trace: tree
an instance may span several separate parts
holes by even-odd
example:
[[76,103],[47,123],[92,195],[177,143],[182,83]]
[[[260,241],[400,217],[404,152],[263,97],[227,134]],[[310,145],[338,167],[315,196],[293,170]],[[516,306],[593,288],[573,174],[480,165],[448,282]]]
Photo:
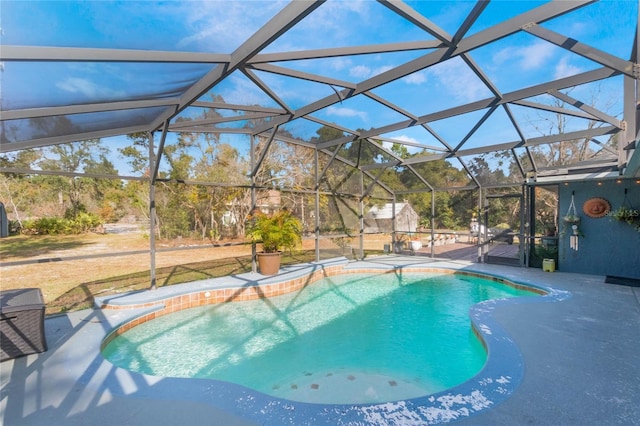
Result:
[[[86,202],[93,204],[93,207],[104,220],[111,222],[118,220],[124,215],[126,202],[124,194],[122,190],[123,186],[122,181],[116,178],[112,179],[108,178],[91,178],[88,182],[89,190],[93,196]],[[118,172],[112,162],[103,157],[100,161],[89,165],[85,169],[85,173],[100,175],[110,175],[117,176]]]
[[[18,173],[3,173],[0,177],[0,199],[9,209],[13,214],[21,229],[23,208],[28,208],[31,204],[28,196],[31,192],[31,184],[29,176]],[[41,151],[34,149],[28,149],[0,156],[0,167],[23,169],[31,169],[36,162],[40,159]]]
[[[96,168],[101,163],[113,171],[113,167],[107,159],[108,149],[101,145],[99,138],[66,144],[55,145],[45,150],[44,157],[38,164],[44,169],[72,173],[83,173]],[[69,204],[64,215],[73,218],[80,212],[87,210],[83,201],[83,195],[90,192],[91,186],[91,179],[72,176],[64,176],[57,180],[58,190],[67,196]]]
[[132,143],[124,148],[117,148],[121,156],[126,159],[128,165],[134,173],[143,174],[146,172],[148,176],[149,158],[148,160],[149,152],[149,136],[147,132],[138,132],[136,133],[128,134],[127,139]]
[[[609,137],[605,144],[594,144],[591,138],[583,138],[571,140],[563,140],[553,143],[534,146],[527,148],[539,172],[548,169],[562,169],[582,162],[607,156],[613,158],[617,157],[617,134]],[[540,191],[536,190],[536,225],[549,229],[558,229],[558,192],[547,190]],[[554,115],[538,113],[536,119],[529,117],[528,122],[541,136],[556,135],[562,135],[572,130],[572,121],[578,119],[557,111]],[[602,99],[602,90],[600,85],[593,87],[589,93],[589,99],[584,104],[608,113],[614,103],[612,99]],[[586,131],[607,124],[597,120],[586,120]],[[557,108],[564,109],[569,106],[562,100],[554,98],[551,105]],[[521,161],[526,165],[529,161],[526,154],[522,154]],[[568,94],[576,88],[568,90]],[[536,226],[536,231],[540,230]]]
[[248,185],[248,163],[240,155],[239,151],[230,144],[222,142],[217,134],[190,135],[195,138],[193,146],[199,150],[200,155],[194,164],[194,178],[198,180],[218,184],[198,187],[192,191],[190,207],[193,213],[195,222],[195,229],[200,231],[203,238],[207,235],[207,229],[211,238],[219,238],[223,235],[234,236],[244,234],[244,220],[250,209],[250,196],[247,190],[240,187]]

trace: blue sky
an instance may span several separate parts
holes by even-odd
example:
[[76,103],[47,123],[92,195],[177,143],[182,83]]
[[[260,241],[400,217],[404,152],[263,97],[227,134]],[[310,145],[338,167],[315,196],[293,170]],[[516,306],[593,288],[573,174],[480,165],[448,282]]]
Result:
[[[2,1],[2,44],[17,45],[87,47],[230,53],[287,4],[283,1],[189,1],[185,2],[111,1],[63,2]],[[7,63],[2,74],[3,107],[18,108],[55,105],[62,96],[71,103],[90,103],[134,98],[173,96],[205,74],[207,66],[188,64],[157,64],[49,63],[43,73],[42,63]],[[415,27],[376,1],[329,1],[265,49],[264,53],[434,39],[431,35]],[[595,68],[599,65],[523,32],[481,48],[470,55],[503,93]],[[418,116],[490,97],[491,93],[460,58],[452,59],[377,88],[372,91]],[[547,28],[571,37],[625,59],[629,57],[633,31],[637,23],[638,2],[634,0],[604,0],[543,24]],[[418,51],[286,62],[276,65],[355,83],[365,80],[427,53]],[[313,116],[353,129],[371,129],[404,120],[403,116],[360,95],[319,112]],[[270,85],[289,106],[295,109],[334,93],[331,87],[257,71],[257,75]],[[468,1],[411,1],[407,3],[452,35],[476,3]],[[230,103],[278,105],[241,73],[235,73],[213,91]],[[468,33],[473,34],[544,3],[525,1],[492,1]],[[621,115],[621,78],[601,85],[574,89],[570,94],[586,102],[598,91],[597,105],[611,115]],[[516,133],[506,125],[506,117],[495,114],[466,146],[473,147],[516,140]],[[477,114],[432,125],[454,147],[477,119]],[[385,136],[436,145],[435,139],[422,129],[406,129]],[[545,120],[538,114],[522,107],[517,113],[527,124],[523,130],[528,137],[536,136],[535,122]],[[288,127],[305,139],[313,135],[315,126],[295,123]]]

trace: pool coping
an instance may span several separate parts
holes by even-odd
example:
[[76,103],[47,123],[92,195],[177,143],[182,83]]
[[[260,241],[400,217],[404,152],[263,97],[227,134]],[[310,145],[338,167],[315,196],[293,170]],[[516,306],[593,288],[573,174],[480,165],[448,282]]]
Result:
[[[479,373],[462,384],[446,390],[417,398],[381,403],[353,404],[323,404],[300,402],[277,398],[236,384],[214,380],[207,380],[207,396],[214,396],[215,405],[232,411],[236,415],[249,420],[269,424],[387,424],[400,421],[421,424],[438,424],[466,418],[502,403],[516,390],[524,375],[524,364],[518,346],[494,318],[493,313],[497,307],[511,304],[561,301],[571,296],[568,292],[487,272],[470,270],[455,264],[434,267],[424,260],[408,257],[387,257],[350,263],[345,257],[284,268],[278,276],[268,277],[253,273],[199,281],[185,285],[163,287],[163,291],[126,293],[121,295],[96,298],[96,305],[102,309],[135,312],[111,329],[101,344],[101,348],[117,335],[145,321],[183,309],[209,304],[269,297],[295,291],[324,277],[344,273],[398,273],[405,271],[412,273],[454,273],[485,277],[517,287],[533,289],[540,297],[522,297],[485,301],[472,306],[469,313],[473,329],[487,350],[487,361]],[[173,378],[172,381],[195,380]]]

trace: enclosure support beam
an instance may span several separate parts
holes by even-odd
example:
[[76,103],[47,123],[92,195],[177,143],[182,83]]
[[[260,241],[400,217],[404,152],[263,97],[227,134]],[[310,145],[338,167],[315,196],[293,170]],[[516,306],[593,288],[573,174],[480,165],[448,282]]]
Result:
[[157,287],[156,280],[156,241],[155,237],[156,221],[155,192],[156,184],[158,177],[160,163],[165,143],[169,125],[168,119],[164,124],[160,142],[158,147],[157,154],[155,154],[153,132],[149,132],[149,160],[150,182],[150,268],[150,289],[154,291]]
[[[257,171],[255,164],[255,140],[256,136],[251,135],[250,140],[250,170],[252,170],[251,177],[250,175],[251,181],[251,214],[255,213],[256,203],[256,178],[255,178]],[[252,252],[252,260],[251,265],[253,273],[257,273],[257,256],[256,243],[252,242],[251,248]],[[268,143],[265,147],[265,153],[268,148]]]
[[482,236],[482,243],[483,263],[488,263],[488,259],[489,243],[488,239],[489,209],[489,202],[487,198],[487,191],[485,188],[483,196],[483,217],[481,222],[484,226],[484,230],[485,231],[481,232]]
[[319,243],[320,231],[319,227],[320,225],[320,216],[319,211],[320,205],[319,182],[320,178],[319,167],[319,153],[317,149],[314,151],[315,169],[315,213],[314,217],[315,249],[315,255],[316,261],[320,262],[320,247]]
[[[280,126],[275,126],[274,130],[265,144],[264,148],[259,159],[256,164],[255,160],[252,155],[251,173],[253,179],[257,174],[268,153],[270,147],[273,142],[277,132]],[[252,154],[255,147],[255,142],[252,147]],[[251,182],[255,182],[254,178]],[[254,140],[252,136],[252,141]]]
[[396,196],[394,192],[392,202],[392,219],[391,224],[392,240],[392,244],[393,252],[398,252],[398,249],[396,235]]
[[435,257],[434,237],[435,229],[435,192],[433,189],[431,192],[431,231],[430,229],[431,235],[431,239],[430,243],[431,249],[431,258]]
[[520,213],[519,218],[520,222],[519,237],[520,265],[522,267],[528,266],[528,247],[527,243],[529,236],[530,225],[527,218],[528,206],[526,202],[526,184],[523,184],[521,188],[520,201]]
[[484,258],[482,250],[483,246],[481,243],[481,231],[482,227],[480,226],[482,223],[482,216],[481,212],[483,211],[482,188],[483,187],[478,187],[478,209],[479,213],[478,220],[479,227],[478,228],[478,235],[477,239],[478,251],[478,263],[484,263]]
[[619,165],[626,165],[624,175],[630,177],[640,177],[640,67],[640,25],[637,25],[635,37],[630,56],[631,61],[634,63],[635,78],[625,76],[623,83],[624,120],[625,126],[623,137],[618,142],[619,157],[618,158]]
[[[157,287],[156,282],[156,242],[155,237],[156,221],[155,192],[155,177],[153,173],[150,173],[149,180],[149,199],[150,203],[149,222],[150,230],[149,234],[150,238],[150,290],[156,290]],[[153,132],[149,132],[149,168],[150,172],[156,170],[155,162],[158,160],[155,157]]]
[[535,249],[536,219],[535,209],[536,201],[536,187],[532,185],[528,185],[527,209],[528,207],[527,215],[527,219],[529,224],[528,231],[529,235],[529,239],[527,240],[528,254],[525,264],[526,267],[531,266],[531,256],[535,253]]
[[311,2],[291,2],[286,6],[249,38],[230,55],[229,62],[221,63],[189,88],[181,97],[179,108],[172,108],[160,114],[156,122],[160,122],[175,117],[193,102],[207,93],[210,89],[236,71],[263,49],[299,22],[324,3],[324,0]]
[[360,185],[361,195],[359,198],[359,222],[360,226],[359,241],[359,258],[360,260],[364,259],[364,199],[364,172],[360,171]]
[[[152,171],[151,176],[152,181],[154,186],[158,179],[158,176],[160,163],[164,149],[165,144],[169,126],[169,121],[166,121],[164,124],[161,136],[161,139],[158,147],[157,154],[155,157],[154,166],[151,170]],[[153,133],[150,133],[150,145],[153,140]]]

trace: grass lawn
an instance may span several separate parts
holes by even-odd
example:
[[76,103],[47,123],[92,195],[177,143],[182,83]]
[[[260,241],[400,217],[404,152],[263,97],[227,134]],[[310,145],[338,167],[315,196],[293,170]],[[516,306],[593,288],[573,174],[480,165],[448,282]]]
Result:
[[[149,249],[149,240],[142,234],[119,235],[115,234],[87,234],[72,236],[13,236],[2,239],[0,246],[0,289],[29,288],[37,287],[43,291],[47,316],[92,307],[94,296],[115,294],[150,288]],[[229,245],[215,246],[205,241],[174,240],[169,242],[158,242],[156,258],[156,282],[158,287],[173,285],[198,280],[243,273],[251,271],[250,245]],[[300,251],[290,254],[283,254],[282,264],[297,264],[315,260],[314,241],[307,240]],[[183,248],[196,245],[198,249],[163,251],[172,248]],[[382,250],[367,250],[365,254],[382,253]],[[373,247],[382,246],[376,242]],[[27,262],[22,265],[15,262]],[[91,256],[109,255],[106,257]]]
[[[150,270],[141,272],[116,276],[85,283],[71,289],[46,305],[46,311],[48,315],[93,307],[93,296],[113,294],[146,289],[150,288]],[[157,287],[167,286],[205,279],[249,272],[251,271],[251,256],[244,256],[211,260],[161,268],[156,269]],[[283,264],[294,264],[307,262],[315,260],[315,251],[302,251],[298,253],[283,255]]]

